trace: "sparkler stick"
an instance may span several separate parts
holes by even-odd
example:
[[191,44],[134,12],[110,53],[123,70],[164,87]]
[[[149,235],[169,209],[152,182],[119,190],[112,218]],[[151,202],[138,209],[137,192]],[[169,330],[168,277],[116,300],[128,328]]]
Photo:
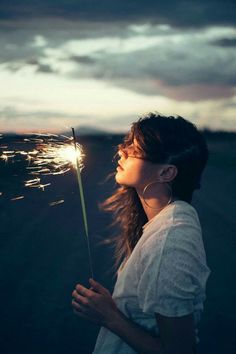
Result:
[[76,154],[76,167],[78,184],[79,186],[80,196],[82,211],[84,226],[85,233],[87,242],[88,252],[90,269],[91,273],[91,277],[93,278],[93,269],[91,253],[90,242],[88,229],[88,225],[87,218],[85,202],[83,188],[81,175],[80,170],[80,166],[78,158],[77,149],[76,138],[74,128],[71,128],[72,130],[73,137],[75,150]]

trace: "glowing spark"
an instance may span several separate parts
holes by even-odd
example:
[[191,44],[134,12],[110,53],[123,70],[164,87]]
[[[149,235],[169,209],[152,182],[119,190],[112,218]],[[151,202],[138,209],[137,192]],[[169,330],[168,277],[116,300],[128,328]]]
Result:
[[52,183],[42,184],[40,183],[38,186],[38,188],[41,188],[44,192],[44,190],[46,186],[50,186],[51,184]]
[[6,154],[2,154],[1,156],[1,160],[2,158],[5,162],[6,161],[8,160],[8,156]]
[[39,183],[40,185],[40,178],[35,178],[37,179],[33,179],[31,180],[25,181],[25,186],[28,187],[36,187],[38,188]]
[[32,161],[32,166],[27,168],[32,170],[31,174],[43,175],[52,174],[60,174],[65,173],[71,169],[71,165],[76,169],[77,158],[80,162],[80,170],[83,166],[82,161],[83,156],[81,147],[78,143],[76,153],[74,147],[70,142],[70,144],[59,141],[55,141],[55,139],[51,141],[38,144],[34,150],[27,153],[27,159]]
[[82,160],[84,156],[82,152],[82,148],[78,143],[76,152],[72,140],[72,139],[65,136],[58,136],[54,134],[41,134],[40,137],[32,138],[28,139],[24,139],[25,142],[30,142],[36,144],[35,148],[31,151],[18,151],[18,153],[26,157],[26,160],[30,163],[27,169],[31,175],[37,176],[37,178],[30,180],[24,182],[26,187],[40,188],[44,190],[44,186],[45,187],[51,184],[42,184],[40,176],[45,175],[57,175],[64,174],[72,169],[70,167],[77,168],[77,159],[81,170],[83,167]]
[[17,196],[19,197],[12,198],[11,201],[14,201],[24,199],[24,196]]
[[64,203],[64,199],[56,201],[50,203],[49,206],[53,206],[58,205]]
[[25,186],[27,187],[44,189],[45,187],[50,185],[50,183],[42,184],[41,181],[41,176],[46,175],[59,175],[64,174],[71,170],[71,168],[77,169],[78,165],[81,171],[83,167],[82,161],[84,156],[82,151],[82,147],[76,142],[76,151],[73,142],[73,138],[62,135],[59,136],[54,134],[36,134],[32,138],[33,132],[26,135],[32,135],[28,138],[24,138],[23,143],[33,145],[33,149],[27,152],[27,149],[21,150],[6,150],[8,146],[1,146],[0,159],[6,162],[11,158],[14,162],[14,158],[20,156],[28,162],[28,167],[26,167],[30,175],[34,175],[36,178],[25,181]]

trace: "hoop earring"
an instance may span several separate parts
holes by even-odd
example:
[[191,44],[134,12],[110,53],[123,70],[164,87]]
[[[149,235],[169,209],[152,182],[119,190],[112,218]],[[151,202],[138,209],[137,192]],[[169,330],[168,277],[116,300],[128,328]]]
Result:
[[171,203],[172,201],[172,190],[171,186],[169,186],[166,182],[166,186],[168,187],[170,193],[170,197],[167,203],[164,207],[160,208],[156,208],[149,205],[145,199],[144,194],[145,196],[145,193],[150,186],[157,183],[162,183],[158,180],[151,182],[147,184],[144,188],[142,192],[142,197],[145,204],[145,205],[154,210],[161,210]]

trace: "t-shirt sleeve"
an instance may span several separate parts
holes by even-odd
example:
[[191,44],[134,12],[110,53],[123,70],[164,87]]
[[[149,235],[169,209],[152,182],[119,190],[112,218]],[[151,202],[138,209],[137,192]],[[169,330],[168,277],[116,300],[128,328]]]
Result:
[[139,304],[143,312],[152,313],[159,313],[165,316],[176,317],[183,316],[192,313],[196,302],[203,302],[205,298],[205,287],[207,278],[209,274],[209,269],[206,264],[204,248],[202,242],[201,235],[197,235],[195,230],[189,228],[177,227],[169,231],[164,242],[162,242],[161,247],[155,242],[147,247],[140,258],[140,262],[141,270],[139,270],[138,290],[138,298]]

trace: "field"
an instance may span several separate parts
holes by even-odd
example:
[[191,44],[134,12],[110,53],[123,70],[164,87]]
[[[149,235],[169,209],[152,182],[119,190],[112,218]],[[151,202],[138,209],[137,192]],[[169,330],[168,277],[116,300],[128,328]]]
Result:
[[[77,281],[86,285],[89,274],[88,258],[81,216],[80,201],[75,172],[72,171],[64,175],[44,177],[45,182],[52,184],[43,191],[24,187],[23,181],[30,178],[22,161],[8,162],[0,161],[0,168],[0,253],[0,279],[1,309],[0,348],[1,354],[88,354],[92,352],[98,331],[98,327],[82,320],[74,315],[71,308],[71,293]],[[236,137],[210,136],[208,140],[210,151],[210,159],[202,180],[202,189],[196,192],[193,203],[199,214],[203,230],[203,237],[209,266],[212,272],[207,285],[207,299],[205,303],[205,309],[200,328],[199,354],[233,354],[236,346],[235,336],[236,310],[235,302],[236,296],[235,285],[236,217]],[[115,163],[112,159],[116,145],[120,142],[121,136],[100,136],[98,137],[83,137],[81,141],[85,149],[86,157],[86,166],[83,172],[83,176],[90,231],[95,278],[111,290],[114,285],[115,278],[111,270],[113,250],[100,242],[111,235],[115,232],[108,227],[111,221],[110,216],[99,210],[98,203],[104,200],[116,186],[112,179],[105,181],[107,175],[114,170]],[[1,143],[12,149],[20,148],[13,137],[4,137]],[[51,202],[64,199],[64,203],[50,207]],[[16,196],[24,196],[23,199],[13,200]]]

